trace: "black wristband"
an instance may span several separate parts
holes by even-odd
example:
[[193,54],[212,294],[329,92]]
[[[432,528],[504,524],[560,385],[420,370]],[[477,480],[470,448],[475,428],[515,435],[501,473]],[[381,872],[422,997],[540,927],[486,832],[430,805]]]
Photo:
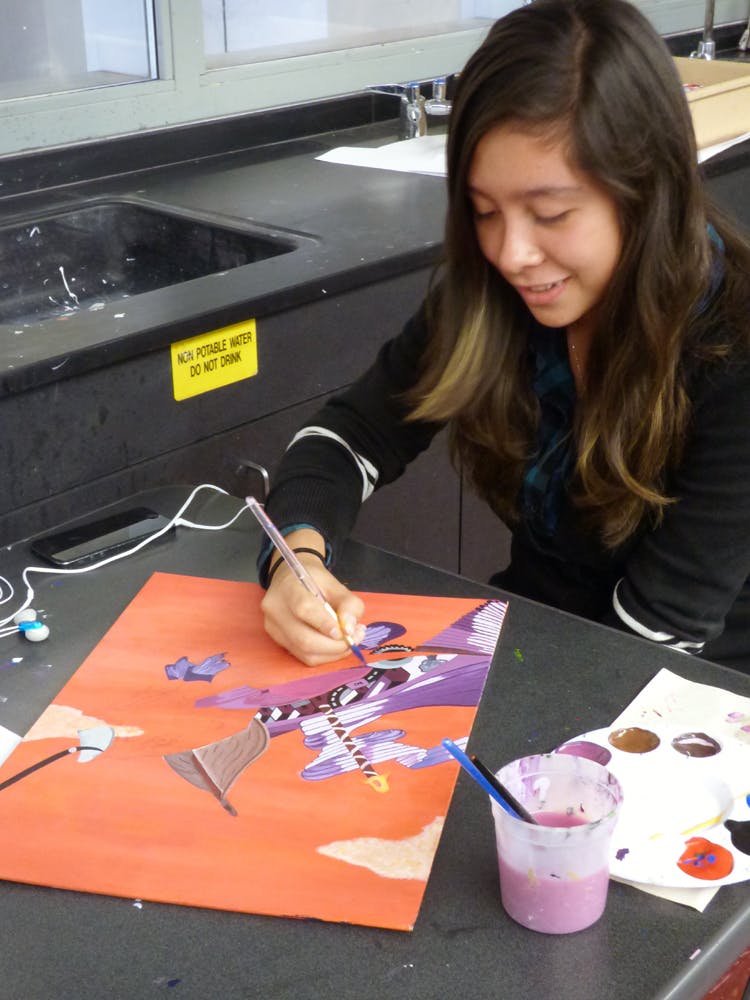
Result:
[[[325,567],[326,561],[326,557],[317,550],[312,548],[304,547],[299,547],[291,550],[296,553],[303,553],[312,554],[318,557]],[[266,589],[269,588],[275,573],[284,560],[281,556],[274,564],[268,572],[266,582]]]

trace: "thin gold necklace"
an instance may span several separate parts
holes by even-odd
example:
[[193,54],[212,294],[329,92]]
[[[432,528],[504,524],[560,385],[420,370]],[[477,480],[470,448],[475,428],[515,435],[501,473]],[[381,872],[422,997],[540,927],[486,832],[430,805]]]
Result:
[[570,338],[568,334],[568,343],[575,371],[578,376],[580,383],[583,383],[583,374],[580,356],[578,353],[575,341]]

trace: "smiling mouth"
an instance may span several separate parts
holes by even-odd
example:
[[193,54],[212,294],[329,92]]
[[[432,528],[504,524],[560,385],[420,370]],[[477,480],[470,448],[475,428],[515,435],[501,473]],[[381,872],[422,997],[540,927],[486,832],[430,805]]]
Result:
[[560,280],[540,285],[526,286],[527,290],[532,293],[541,293],[546,292],[558,286],[562,285],[565,279],[558,279]]

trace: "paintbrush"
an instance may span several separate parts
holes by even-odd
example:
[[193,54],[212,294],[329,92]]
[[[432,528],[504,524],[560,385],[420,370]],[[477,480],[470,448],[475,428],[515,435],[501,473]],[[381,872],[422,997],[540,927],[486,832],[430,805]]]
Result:
[[521,819],[529,823],[538,825],[536,820],[533,816],[512,794],[482,762],[478,759],[476,755],[471,755],[469,758],[476,768],[497,791],[511,806]]
[[452,740],[445,738],[442,742],[443,747],[450,753],[481,788],[510,815],[531,823],[537,823],[531,815],[497,779],[475,756],[470,757],[463,752]]
[[306,569],[267,514],[261,504],[253,497],[246,497],[246,503],[292,572],[307,591],[322,603],[326,610],[337,623],[343,637],[348,646],[363,666],[367,667],[367,662],[360,648],[354,641],[352,633],[344,624],[338,614],[328,601],[310,573]]

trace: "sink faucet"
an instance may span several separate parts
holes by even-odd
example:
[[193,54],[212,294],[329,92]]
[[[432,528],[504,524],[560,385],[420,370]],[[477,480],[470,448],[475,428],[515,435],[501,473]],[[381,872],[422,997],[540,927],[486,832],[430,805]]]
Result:
[[705,8],[703,38],[699,41],[697,49],[691,53],[691,58],[696,58],[710,60],[715,58],[715,42],[713,36],[715,9],[715,0],[706,0]]
[[427,129],[425,109],[425,99],[421,92],[421,86],[418,81],[398,84],[381,85],[367,87],[368,91],[374,93],[400,96],[400,120],[399,139],[406,139],[424,135]]
[[[452,104],[447,97],[448,77],[442,76],[431,81],[432,96],[427,101],[421,91],[422,83],[413,82],[366,87],[369,92],[381,94],[400,96],[400,121],[399,138],[404,139],[425,135],[427,131],[427,115],[445,117],[450,115]],[[451,78],[455,79],[460,74],[456,74]]]

